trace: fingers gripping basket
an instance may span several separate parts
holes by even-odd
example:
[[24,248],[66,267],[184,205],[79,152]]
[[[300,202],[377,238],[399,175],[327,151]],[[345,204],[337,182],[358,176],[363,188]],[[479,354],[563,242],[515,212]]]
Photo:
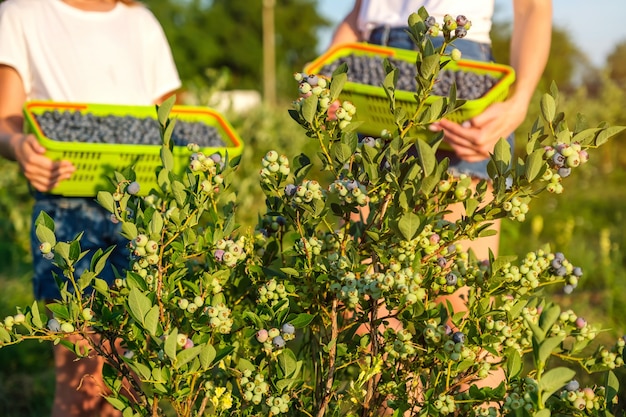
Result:
[[[25,128],[28,133],[33,133],[46,149],[46,156],[54,161],[67,160],[71,161],[76,169],[70,178],[60,183],[49,193],[66,196],[95,196],[99,190],[111,189],[110,179],[115,171],[119,171],[132,165],[136,174],[136,180],[141,186],[140,194],[144,194],[157,185],[156,178],[156,169],[161,166],[160,144],[94,143],[86,141],[90,138],[80,138],[76,141],[58,141],[46,136],[37,117],[51,111],[78,113],[85,115],[105,117],[109,116],[142,119],[153,118],[156,124],[157,113],[154,106],[117,106],[97,104],[65,103],[42,101],[27,102],[24,108]],[[170,114],[170,118],[187,122],[205,124],[222,139],[220,145],[215,147],[203,147],[199,150],[207,155],[219,153],[230,158],[240,155],[243,149],[243,143],[230,124],[217,112],[209,108],[186,106],[174,106]],[[191,152],[186,146],[175,145],[173,149],[175,171],[179,174],[183,173],[188,165]],[[190,142],[195,143],[192,136]]]
[[[357,108],[357,115],[355,119],[362,122],[358,129],[359,133],[372,136],[379,136],[383,129],[388,129],[395,125],[395,120],[389,109],[389,101],[382,87],[352,81],[351,68],[348,68],[348,78],[339,99],[351,101]],[[509,89],[515,78],[514,70],[509,66],[491,63],[467,60],[449,61],[445,70],[466,72],[482,75],[489,75],[497,80],[493,86],[479,98],[468,100],[458,109],[446,117],[460,123],[479,114],[491,104],[506,99]],[[304,70],[308,74],[319,74],[324,68],[345,57],[351,56],[375,58],[380,60],[387,58],[405,62],[415,65],[417,52],[408,50],[381,46],[364,43],[351,43],[338,46],[329,50],[308,65]],[[413,92],[398,90],[395,94],[397,105],[403,107],[409,115],[416,111],[417,105]],[[435,100],[436,96],[430,96],[426,104]]]

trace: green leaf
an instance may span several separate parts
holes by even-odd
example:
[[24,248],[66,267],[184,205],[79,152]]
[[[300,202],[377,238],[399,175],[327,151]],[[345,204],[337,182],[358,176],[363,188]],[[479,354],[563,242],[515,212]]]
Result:
[[109,192],[103,191],[99,191],[96,198],[98,203],[105,209],[109,212],[111,213],[115,213],[115,202],[111,193]]
[[539,320],[539,326],[544,330],[544,334],[548,334],[551,328],[558,318],[560,316],[561,310],[559,306],[554,304],[545,308],[542,313]]
[[555,392],[560,389],[565,385],[576,375],[575,371],[566,367],[558,367],[545,372],[539,381],[539,390],[543,393],[542,397],[544,402]]
[[478,200],[473,198],[468,198],[464,203],[465,208],[466,216],[472,216],[478,207],[479,206],[479,202]]
[[95,254],[91,261],[91,269],[96,275],[100,273],[104,269],[107,264],[108,259],[115,247],[110,247],[103,253],[99,253]]
[[507,376],[509,379],[514,378],[520,375],[522,371],[523,367],[522,360],[520,355],[516,349],[507,349],[505,356],[507,359],[506,365],[507,371]]
[[554,98],[548,94],[544,94],[541,99],[540,103],[540,107],[542,116],[546,121],[551,123],[554,119],[556,111],[556,103]]
[[428,56],[424,57],[419,67],[419,71],[421,76],[425,78],[430,78],[430,76],[434,75],[439,68],[440,58],[438,54]]
[[207,343],[207,344],[202,345],[202,349],[199,356],[200,362],[203,369],[208,370],[216,356],[216,352],[215,348],[211,345]]
[[281,272],[291,276],[299,276],[300,274],[300,272],[294,268],[284,267],[285,268],[280,268]]
[[533,417],[550,417],[551,415],[551,410],[549,409],[541,409],[533,414]]
[[179,206],[183,206],[185,203],[186,197],[187,195],[185,187],[180,181],[173,181],[171,184],[173,194],[175,199]]
[[162,146],[160,152],[161,159],[163,166],[166,170],[170,172],[174,170],[174,157],[172,151],[168,148],[164,146]]
[[40,224],[36,226],[36,235],[38,239],[41,243],[45,242],[49,242],[53,247],[56,243],[56,238],[54,232],[47,227],[41,224]]
[[69,255],[70,253],[70,245],[66,242],[58,242],[55,247],[55,252],[64,259],[69,261],[70,259]]
[[0,327],[0,341],[7,343],[8,343],[11,341],[11,337],[10,335],[4,327]]
[[402,216],[398,222],[398,227],[400,231],[406,240],[410,240],[414,238],[420,226],[420,220],[419,216],[412,212],[408,212]]
[[177,355],[175,363],[175,368],[181,368],[201,353],[202,347],[200,346],[195,346],[188,349],[183,350]]
[[294,318],[289,321],[294,327],[298,329],[303,328],[310,324],[316,316],[311,314],[305,313],[300,313]]
[[145,317],[145,323],[144,327],[152,336],[156,335],[159,323],[159,308],[155,304],[148,312]]
[[130,222],[124,222],[122,225],[122,236],[123,236],[128,239],[131,240],[137,237],[138,233],[138,232],[137,228],[135,224]]
[[333,74],[331,83],[330,88],[330,93],[331,101],[336,100],[339,96],[344,86],[347,81],[347,71],[348,69],[347,64],[344,63],[337,68]]
[[162,231],[164,222],[162,217],[160,213],[156,211],[154,211],[153,215],[148,227],[149,227],[149,233],[151,236],[160,235]]
[[132,288],[129,293],[128,298],[128,307],[130,312],[135,320],[143,325],[144,325],[146,316],[152,307],[152,304],[149,298],[145,295],[137,288]]
[[156,106],[157,111],[157,115],[160,125],[164,126],[168,119],[170,113],[174,105],[175,105],[176,99],[175,95],[173,95],[167,99],[160,105]]
[[528,181],[531,182],[535,180],[542,172],[545,165],[543,158],[545,151],[542,149],[538,149],[534,151],[527,157],[525,167],[525,175]]
[[351,151],[350,147],[344,144],[340,143],[341,144],[336,144],[332,147],[331,151],[331,155],[335,161],[339,163],[339,164],[343,164],[350,159],[352,155],[352,151]]
[[303,100],[301,105],[301,109],[302,117],[310,124],[312,124],[316,114],[318,105],[318,96],[312,95]]
[[286,378],[290,377],[297,369],[297,360],[295,354],[290,349],[286,348],[278,355],[277,361],[285,377]]
[[599,146],[605,143],[612,137],[620,133],[626,129],[626,127],[622,126],[612,126],[601,130],[597,135],[594,142],[594,146]]
[[510,145],[507,141],[503,139],[499,139],[494,148],[494,153],[495,161],[499,171],[502,175],[508,168],[510,164],[511,160],[511,149]]
[[43,324],[41,318],[37,301],[34,301],[31,307],[32,319],[32,321],[33,325],[38,328],[42,328]]
[[563,341],[565,337],[559,336],[547,338],[541,342],[538,351],[538,358],[537,358],[540,363],[545,363],[550,356],[555,350]]
[[606,404],[612,404],[615,398],[619,392],[619,388],[620,384],[619,380],[613,371],[607,371],[605,386],[606,390]]
[[178,332],[175,327],[166,338],[164,345],[164,352],[169,358],[173,360],[176,358],[177,340]]
[[426,143],[426,141],[421,140],[417,140],[416,143],[418,150],[418,154],[420,165],[424,171],[425,176],[430,176],[433,172],[437,164],[437,161],[434,149]]

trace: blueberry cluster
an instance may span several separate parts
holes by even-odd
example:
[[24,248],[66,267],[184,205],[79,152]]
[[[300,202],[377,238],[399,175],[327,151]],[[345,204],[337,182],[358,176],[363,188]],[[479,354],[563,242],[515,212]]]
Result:
[[[118,116],[114,115],[98,116],[91,113],[82,113],[78,111],[61,111],[57,109],[33,115],[45,136],[55,141],[70,142],[146,145],[161,145],[160,129],[156,120],[150,117],[142,118],[130,116]],[[185,146],[189,143],[196,143],[202,147],[224,147],[225,143],[218,130],[214,127],[202,122],[193,122],[181,120],[177,120],[171,138],[175,146]]]
[[310,204],[317,200],[323,200],[324,194],[320,184],[315,180],[304,180],[301,185],[288,184],[284,189],[285,194],[294,205]]
[[216,261],[225,265],[229,268],[234,268],[238,262],[246,259],[246,253],[244,249],[245,245],[245,240],[242,235],[236,242],[229,239],[221,239],[216,242],[215,249],[213,254]]
[[571,293],[578,283],[579,279],[583,273],[581,268],[575,266],[565,258],[564,254],[559,252],[555,253],[548,253],[540,249],[539,251],[528,253],[519,266],[513,265],[509,263],[504,266],[499,272],[505,281],[519,283],[524,287],[533,289],[539,286],[541,275],[546,276],[546,280],[561,279],[565,282],[564,292]]
[[[54,317],[49,320],[47,324],[47,328],[52,332],[56,332],[71,333],[75,331],[75,328],[72,323]],[[7,321],[8,317],[5,320],[5,327],[9,328]]]
[[295,339],[295,327],[290,323],[286,323],[282,325],[281,329],[275,328],[270,328],[269,330],[263,329],[258,330],[255,337],[258,342],[263,344],[264,349],[268,352],[270,352],[274,349],[280,349],[284,348],[286,342]]
[[412,335],[408,330],[404,329],[394,332],[391,328],[386,333],[386,339],[389,343],[385,345],[384,349],[386,353],[395,358],[406,359],[413,357],[416,353],[416,348],[412,340]]
[[220,333],[223,334],[229,334],[231,331],[233,323],[233,320],[231,316],[231,311],[225,304],[221,303],[217,303],[215,306],[209,305],[205,307],[203,311],[209,318],[209,325]]
[[442,242],[439,234],[433,231],[433,226],[429,224],[425,226],[418,236],[410,240],[400,240],[392,237],[392,246],[390,249],[390,254],[391,264],[396,263],[405,266],[412,265],[416,257],[420,257],[434,253],[441,247]]
[[337,195],[342,204],[363,206],[367,205],[367,191],[365,187],[356,180],[346,180],[336,179],[329,187],[329,193]]
[[267,398],[266,403],[270,408],[270,415],[277,415],[283,413],[285,414],[289,412],[290,407],[290,399],[288,394],[284,394],[281,396],[272,396]]
[[434,400],[431,404],[439,414],[444,416],[449,415],[454,415],[457,408],[455,400],[452,395],[444,394],[439,394]]
[[199,308],[203,306],[205,300],[200,296],[196,296],[191,302],[186,298],[182,297],[178,299],[176,303],[179,308],[193,315]]
[[258,373],[253,376],[252,371],[248,370],[244,370],[241,378],[239,382],[243,392],[243,399],[256,405],[260,405],[263,400],[263,396],[267,395],[270,387],[262,374]]
[[597,387],[595,391],[589,387],[581,388],[576,380],[571,380],[560,394],[560,399],[566,403],[570,408],[579,412],[593,412],[602,409],[606,401],[606,393],[604,387]]
[[272,306],[276,305],[281,301],[288,298],[287,290],[284,284],[278,282],[274,279],[270,279],[258,289],[258,303],[268,303]]
[[353,117],[356,113],[356,108],[350,101],[336,102],[331,102],[330,84],[325,76],[313,74],[309,75],[302,73],[295,73],[294,78],[299,84],[298,88],[300,96],[297,100],[293,102],[294,108],[300,112],[303,100],[313,95],[317,97],[317,109],[318,113],[325,114],[327,121],[336,124],[342,130],[346,128],[351,122]]
[[[132,262],[132,270],[143,278],[149,289],[153,289],[155,280],[156,267],[159,262],[160,258],[158,253],[159,249],[159,244],[144,234],[138,234],[136,238],[129,242],[129,246]],[[123,282],[119,285],[115,284],[119,287],[124,287]]]
[[281,178],[289,175],[290,171],[290,166],[288,158],[284,155],[279,155],[275,150],[269,150],[262,160],[262,167],[260,174],[262,182],[270,184]]
[[315,255],[320,255],[323,247],[323,242],[315,236],[308,237],[302,237],[296,240],[294,247],[295,251],[300,254],[310,258]]
[[525,219],[528,212],[529,208],[528,204],[530,200],[530,197],[521,197],[515,196],[509,201],[505,201],[501,207],[507,212],[507,217],[512,220],[523,222]]
[[545,152],[544,157],[547,161],[549,167],[541,178],[545,181],[549,182],[545,189],[549,192],[559,194],[563,192],[563,187],[561,183],[561,179],[569,176],[572,169],[588,161],[588,154],[579,143],[566,144],[564,143],[555,143],[554,145],[545,147]]
[[25,315],[21,313],[17,313],[17,314],[10,316],[6,316],[4,320],[0,323],[4,328],[10,332],[13,328],[14,326],[23,324],[24,323],[26,319]]
[[[337,280],[330,285],[330,289],[348,308],[354,308],[366,300],[374,300],[379,299],[386,295],[398,298],[403,305],[410,305],[426,299],[426,291],[422,286],[423,276],[409,267],[402,269],[393,267],[384,272],[378,272],[366,273],[357,278],[356,274],[351,271],[347,271],[345,267],[347,262],[341,257],[331,264]],[[336,257],[328,256],[331,260]]]
[[510,382],[513,392],[506,396],[503,406],[504,411],[512,413],[514,415],[522,414],[522,410],[525,410],[532,415],[535,410],[534,402],[538,391],[538,382],[532,378],[528,377],[527,378],[514,380]]
[[[457,90],[457,98],[469,100],[477,99],[483,96],[500,80],[490,73],[481,74],[470,71],[444,69],[439,74],[432,91],[432,95],[443,96],[448,96],[452,84],[456,84]],[[365,85],[378,86],[382,85],[386,75],[382,63],[384,59],[379,56],[372,56],[349,54],[338,58],[334,61],[323,66],[318,73],[324,76],[330,76],[336,68],[345,63],[349,67],[348,77],[349,81]],[[418,89],[416,80],[417,70],[414,63],[394,58],[388,58],[389,62],[397,69],[398,77],[396,86],[397,90],[414,92]]]

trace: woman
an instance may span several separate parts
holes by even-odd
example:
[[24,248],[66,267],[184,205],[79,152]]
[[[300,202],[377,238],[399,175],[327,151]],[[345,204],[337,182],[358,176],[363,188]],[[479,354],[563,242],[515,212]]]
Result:
[[[99,248],[105,249],[113,245],[118,246],[110,261],[119,271],[129,266],[125,252],[126,240],[121,237],[116,226],[109,221],[108,213],[97,204],[93,198],[69,198],[46,194],[60,182],[71,177],[75,167],[68,161],[53,161],[45,156],[45,148],[39,144],[34,136],[23,134],[23,106],[27,100],[50,100],[60,102],[148,105],[160,102],[180,87],[180,81],[167,40],[160,25],[150,11],[141,4],[127,0],[8,0],[0,4],[0,154],[7,159],[16,161],[35,191],[34,219],[43,210],[54,218],[57,240],[70,241],[79,232],[85,231],[80,247],[93,253]],[[56,389],[52,416],[108,416],[121,415],[102,398],[102,358],[98,357],[77,361],[70,351],[57,344],[54,349],[56,371]],[[33,280],[36,299],[47,301],[59,298],[59,290],[53,277],[51,262],[43,258],[38,250],[39,244],[33,230],[31,239],[35,274]],[[101,276],[110,282],[115,278],[110,264]],[[90,264],[88,255],[77,268],[77,277]]]

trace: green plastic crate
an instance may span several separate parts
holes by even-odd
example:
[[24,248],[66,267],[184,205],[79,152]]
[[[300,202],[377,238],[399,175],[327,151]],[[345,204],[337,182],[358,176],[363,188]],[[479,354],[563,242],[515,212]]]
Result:
[[[137,176],[136,181],[140,183],[140,194],[146,194],[152,188],[157,187],[156,176],[156,169],[161,166],[160,150],[162,145],[144,145],[68,142],[55,141],[45,136],[34,116],[42,114],[46,111],[79,111],[84,114],[90,113],[96,116],[130,116],[138,118],[157,118],[156,106],[119,106],[96,104],[50,102],[51,101],[32,101],[25,104],[24,109],[26,132],[35,134],[38,140],[46,149],[46,156],[54,160],[70,160],[77,169],[70,178],[62,182],[49,193],[66,196],[96,196],[98,191],[111,189],[111,180],[114,172],[133,165]],[[243,142],[225,118],[214,110],[206,107],[174,106],[169,117],[190,122],[202,122],[217,129],[226,146],[217,148],[201,148],[201,152],[208,155],[218,153],[232,158],[241,154],[243,149]],[[188,165],[191,152],[186,146],[173,146],[174,170],[181,175]]]
[[[357,108],[356,120],[364,122],[358,128],[359,133],[372,136],[379,136],[383,129],[388,129],[395,125],[395,120],[389,109],[389,101],[382,87],[362,84],[347,81],[340,96],[340,100],[347,100],[353,103]],[[468,100],[457,110],[447,116],[450,120],[461,122],[480,114],[485,108],[495,102],[504,100],[508,95],[509,89],[515,78],[514,70],[509,66],[498,64],[467,60],[451,61],[447,64],[446,69],[492,75],[499,80],[488,92],[479,99]],[[342,57],[350,55],[365,56],[378,56],[384,58],[392,58],[408,62],[415,63],[417,52],[413,51],[364,43],[347,43],[331,49],[307,65],[304,70],[306,74],[318,74],[323,67]],[[396,91],[396,104],[403,107],[409,115],[416,111],[417,105],[413,92],[405,91]],[[437,96],[432,96],[427,99],[427,104],[435,100]]]

